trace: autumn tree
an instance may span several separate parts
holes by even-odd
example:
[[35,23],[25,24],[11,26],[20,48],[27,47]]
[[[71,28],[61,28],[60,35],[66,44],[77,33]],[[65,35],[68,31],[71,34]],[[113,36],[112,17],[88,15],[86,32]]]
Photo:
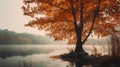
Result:
[[25,15],[29,16],[33,18],[33,20],[30,20],[28,24],[25,25],[28,26],[36,28],[40,30],[44,30],[48,32],[47,35],[54,38],[56,40],[68,40],[68,44],[76,44],[75,52],[79,52],[84,51],[82,47],[82,46],[86,40],[87,40],[91,33],[94,33],[96,36],[101,37],[106,36],[114,32],[120,31],[116,28],[120,26],[120,0],[23,0],[24,4],[22,8],[24,12],[24,16]]

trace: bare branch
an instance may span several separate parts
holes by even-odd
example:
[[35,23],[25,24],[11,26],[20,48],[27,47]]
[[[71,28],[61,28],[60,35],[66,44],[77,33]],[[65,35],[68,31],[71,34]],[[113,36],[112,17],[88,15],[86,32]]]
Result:
[[94,27],[95,20],[99,12],[100,4],[100,0],[98,0],[97,8],[96,9],[93,17],[92,26],[88,34],[84,40],[81,42],[84,43],[85,42],[92,32],[92,31]]

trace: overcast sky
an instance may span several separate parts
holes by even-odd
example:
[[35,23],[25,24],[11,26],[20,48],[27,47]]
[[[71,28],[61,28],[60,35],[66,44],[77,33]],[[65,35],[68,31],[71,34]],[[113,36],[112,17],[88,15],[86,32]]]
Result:
[[21,8],[23,4],[23,1],[22,3],[23,0],[0,0],[0,29],[8,29],[8,30],[17,32],[22,33],[24,32],[34,34],[40,35],[44,35],[44,32],[41,32],[35,29],[28,27],[24,27],[24,23],[25,24],[31,19],[29,17],[23,16],[23,13]]

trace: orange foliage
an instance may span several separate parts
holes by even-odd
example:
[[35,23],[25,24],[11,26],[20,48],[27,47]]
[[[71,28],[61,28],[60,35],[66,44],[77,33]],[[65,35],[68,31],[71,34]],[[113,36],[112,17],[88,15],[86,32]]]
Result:
[[[69,44],[74,44],[76,41],[76,34],[74,26],[74,16],[73,18],[71,3],[73,4],[74,10],[76,12],[76,16],[77,26],[81,25],[80,24],[80,17],[81,5],[80,1],[82,0],[24,0],[23,2],[25,3],[22,8],[24,12],[24,15],[30,16],[35,19],[33,20],[32,20],[25,26],[36,27],[40,30],[45,29],[43,30],[49,31],[48,35],[51,37],[55,38],[55,40],[66,40],[66,38],[69,42]],[[99,13],[95,21],[94,26],[93,32],[98,36],[106,36],[112,33],[112,32],[116,32],[118,31],[114,28],[117,26],[120,26],[120,0],[101,0]],[[83,19],[84,25],[82,35],[82,39],[84,39],[88,34],[91,28],[92,24],[92,22],[95,10],[97,6],[97,1],[99,0],[84,0],[83,3]],[[36,15],[42,15],[41,14],[46,16],[44,17],[40,17]]]

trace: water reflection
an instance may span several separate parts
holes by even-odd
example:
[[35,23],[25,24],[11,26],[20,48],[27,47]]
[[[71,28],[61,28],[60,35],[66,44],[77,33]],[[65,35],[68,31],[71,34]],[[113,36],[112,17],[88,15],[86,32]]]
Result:
[[[8,57],[19,56],[23,56],[24,57],[29,55],[40,54],[46,54],[60,50],[66,50],[67,46],[65,45],[51,45],[53,46],[49,45],[0,45],[0,58],[4,58],[4,59]],[[58,51],[57,55],[59,53],[60,55],[61,51],[60,54]]]
[[55,59],[48,58],[50,57],[50,54],[37,54],[33,55],[29,55],[24,57],[22,56],[17,56],[9,57],[4,59],[0,58],[0,67],[67,67],[65,66],[69,63],[67,62],[65,62],[59,59],[55,60]]
[[76,67],[82,67],[84,65],[80,62],[76,62],[75,65],[76,63]]
[[[56,59],[56,60],[49,57],[51,56],[63,54],[69,52],[68,49],[67,51],[68,46],[60,45],[53,45],[55,46],[47,45],[46,46],[44,45],[45,46],[37,45],[13,45],[14,46],[10,45],[11,46],[7,45],[9,46],[0,45],[0,67],[83,67],[86,65],[82,65],[84,64],[80,62],[76,62],[72,63],[68,61],[63,61],[60,59]],[[90,47],[87,47],[86,50],[89,51],[90,51]],[[88,64],[86,67],[90,67]]]
[[78,62],[69,62],[69,64],[65,66],[68,67],[86,67],[84,66],[88,67],[91,65],[85,65],[81,62],[77,61]]
[[102,63],[97,62],[90,64],[86,64],[81,61],[76,61],[78,62],[70,62],[68,66],[67,64],[66,67],[120,67],[120,62],[118,61],[106,62],[100,62]]
[[68,64],[70,65],[66,65],[66,67],[90,67],[90,65],[84,65],[80,62],[75,62],[73,63]]

